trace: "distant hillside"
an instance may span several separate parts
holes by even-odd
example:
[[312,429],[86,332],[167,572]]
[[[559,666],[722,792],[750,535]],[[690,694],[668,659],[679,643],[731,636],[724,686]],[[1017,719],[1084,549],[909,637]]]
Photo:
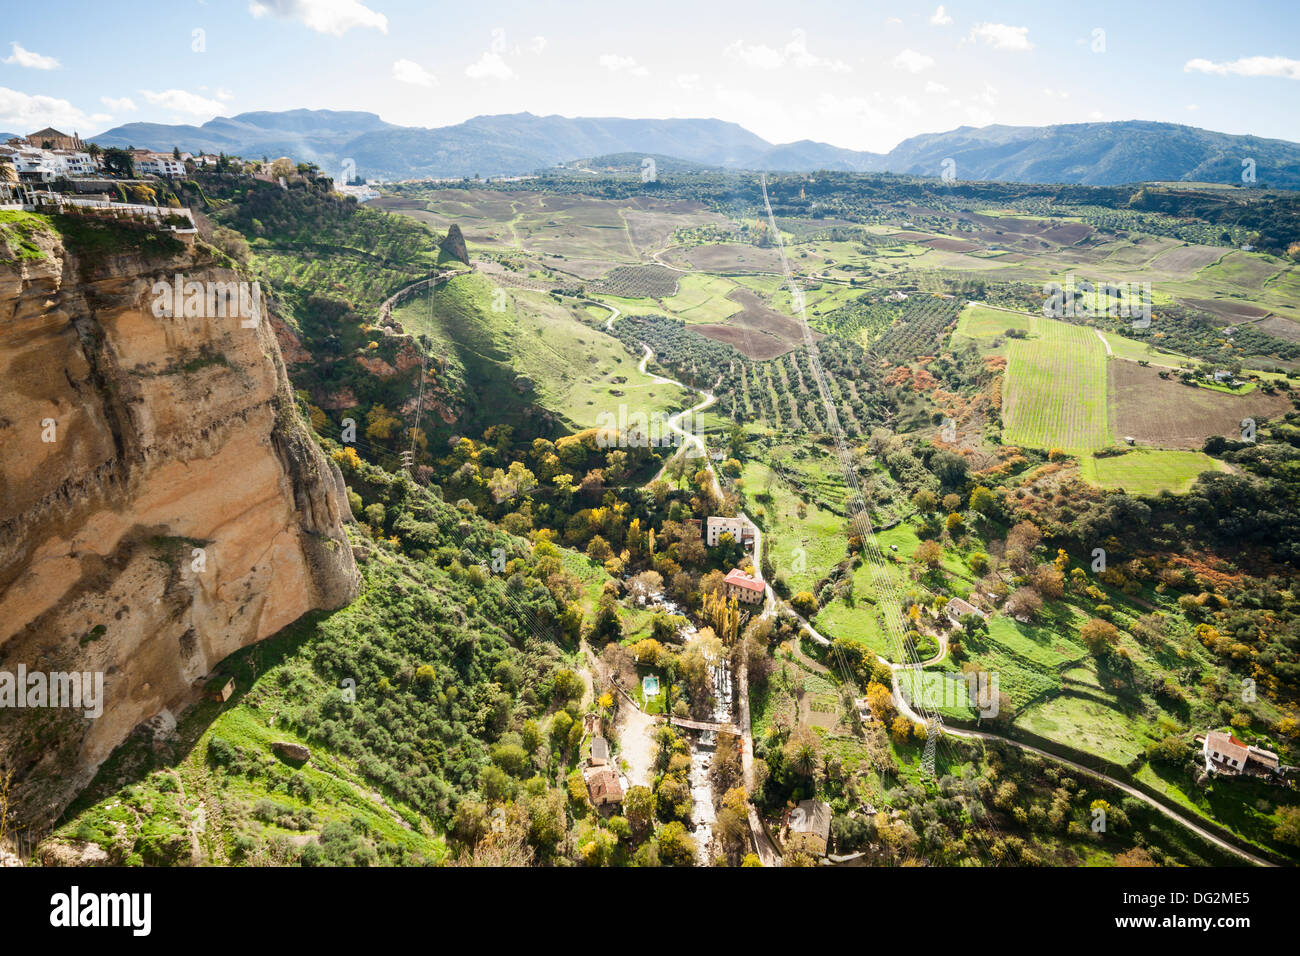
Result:
[[299,161],[315,162],[328,172],[350,154],[344,147],[359,136],[388,129],[400,129],[367,112],[300,109],[280,112],[250,112],[227,118],[216,118],[200,126],[133,123],[113,128],[92,138],[98,145],[170,150],[174,145],[191,152],[226,153],[252,158],[288,155]]
[[1300,144],[1251,136],[1238,136],[1167,123],[1129,121],[1036,127],[989,126],[982,128],[963,127],[946,133],[920,135],[904,141],[884,158],[888,171],[924,175],[941,175],[945,159],[952,158],[958,179],[986,179],[1038,183],[1064,183],[1100,185],[1155,181],[1242,183],[1243,160],[1254,159],[1257,183],[1286,188],[1300,188]]
[[458,125],[432,129],[395,126],[368,112],[295,110],[247,113],[213,120],[198,127],[139,123],[118,127],[93,138],[102,145],[235,153],[247,157],[285,155],[319,164],[326,172],[338,172],[344,159],[353,159],[359,176],[385,179],[519,175],[589,157],[605,158],[624,154],[672,158],[706,167],[795,171],[895,172],[939,177],[951,158],[957,179],[1107,185],[1152,181],[1197,181],[1240,183],[1244,160],[1252,160],[1259,185],[1300,189],[1300,144],[1213,132],[1174,124],[1139,121],[1074,124],[1043,127],[967,127],[909,138],[887,154],[850,150],[808,140],[775,146],[734,123],[713,119],[568,118],[524,113],[476,117]]

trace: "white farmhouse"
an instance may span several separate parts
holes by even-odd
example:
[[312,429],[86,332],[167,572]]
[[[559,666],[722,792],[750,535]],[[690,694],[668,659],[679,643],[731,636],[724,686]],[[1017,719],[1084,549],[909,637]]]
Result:
[[707,518],[705,540],[707,547],[717,547],[722,534],[730,534],[735,541],[746,547],[752,544],[756,533],[756,527],[744,517],[711,516]]

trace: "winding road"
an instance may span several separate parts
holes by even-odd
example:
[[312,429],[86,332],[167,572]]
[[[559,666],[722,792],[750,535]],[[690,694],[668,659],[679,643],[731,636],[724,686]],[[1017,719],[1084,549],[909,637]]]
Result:
[[[995,733],[957,729],[944,725],[940,732],[961,738],[999,741],[1056,762],[1105,783],[1146,804],[1167,818],[1182,825],[1208,842],[1256,865],[1270,867],[1274,864],[1217,836],[1187,817],[1122,781],[1069,759]],[[722,489],[716,472],[707,456],[707,447],[698,436],[681,429],[680,422],[688,414],[697,414],[716,403],[716,395],[672,379],[655,375],[656,381],[675,385],[701,395],[700,403],[671,417],[666,423],[670,430],[682,437],[683,443],[678,456],[694,446],[703,457],[717,495],[722,498]],[[753,791],[753,741],[748,694],[747,667],[741,666],[738,676],[739,720],[742,737],[742,768],[747,791]],[[941,638],[939,654],[919,664],[891,662],[878,655],[877,659],[888,665],[893,673],[892,698],[898,711],[917,723],[928,723],[914,712],[902,692],[898,675],[901,670],[942,662],[948,651],[947,638]],[[763,866],[780,866],[781,858],[752,804],[747,804],[751,835]],[[792,616],[816,643],[828,647],[832,641],[817,631],[809,621],[778,597],[769,584],[765,589],[764,619],[778,612]],[[755,524],[756,534],[753,557],[756,575],[761,580],[762,531]],[[644,352],[638,369],[643,373],[655,353],[646,343],[641,342]],[[604,327],[609,331],[620,313],[616,307],[590,300],[612,311]],[[667,467],[667,463],[651,481],[660,479]]]

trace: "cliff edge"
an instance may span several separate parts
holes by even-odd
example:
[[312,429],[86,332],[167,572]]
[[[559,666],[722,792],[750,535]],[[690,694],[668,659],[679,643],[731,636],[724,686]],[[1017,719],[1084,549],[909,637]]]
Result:
[[350,518],[342,474],[312,441],[300,418],[264,300],[256,322],[178,300],[174,316],[158,315],[159,283],[239,283],[244,280],[213,250],[125,224],[6,212],[0,231],[0,462],[0,674],[103,674],[102,714],[87,718],[85,707],[39,705],[30,688],[22,706],[6,705],[0,685],[0,772],[13,774],[9,805],[17,821],[39,828],[52,823],[110,753],[139,723],[181,709],[198,697],[200,681],[231,653],[277,632],[310,610],[340,608],[356,595],[360,580],[343,527]]

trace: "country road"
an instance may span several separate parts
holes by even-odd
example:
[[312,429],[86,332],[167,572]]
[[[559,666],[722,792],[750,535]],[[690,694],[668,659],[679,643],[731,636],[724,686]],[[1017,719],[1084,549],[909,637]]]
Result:
[[[1102,781],[1147,804],[1171,820],[1181,824],[1204,839],[1256,865],[1273,866],[1270,862],[1216,836],[1189,819],[1139,790],[1101,772],[1088,768],[1069,759],[994,733],[958,730],[940,724],[940,732],[963,738],[1000,741],[1065,765]],[[717,495],[721,498],[722,492],[717,474],[707,456],[707,447],[698,436],[681,429],[680,422],[688,413],[696,414],[712,406],[717,401],[714,394],[684,384],[674,379],[655,376],[656,380],[695,392],[703,398],[700,403],[671,417],[666,423],[671,430],[682,437],[683,443],[677,454],[684,454],[690,446],[698,449],[697,456],[703,455]],[[742,757],[747,789],[752,788],[752,765],[753,743],[747,695],[748,685],[746,669],[742,668],[738,688],[742,695],[740,706],[740,725],[742,733]],[[778,598],[769,584],[765,589],[764,618],[778,612],[793,617],[816,643],[828,647],[832,642],[786,602]],[[779,858],[751,803],[749,809],[751,834],[764,865],[779,865]],[[903,694],[898,676],[899,671],[918,665],[891,662],[878,655],[877,659],[889,666],[893,674],[892,695],[895,708],[916,723],[927,724],[912,708]],[[761,579],[762,532],[755,524],[756,536],[753,556],[756,575]],[[938,655],[919,664],[923,667],[941,662],[948,652],[948,641],[941,637]],[[643,373],[655,353],[646,343],[641,342],[644,352],[638,369]],[[616,307],[595,301],[612,312],[604,327],[609,331],[620,312]],[[667,468],[666,463],[652,480],[660,480]]]
[[[1219,838],[1190,819],[1128,784],[1069,759],[1000,735],[987,732],[958,730],[940,724],[940,732],[963,738],[999,741],[1064,765],[1106,783],[1147,804],[1169,819],[1181,824],[1207,841],[1256,865],[1273,866],[1269,861]],[[742,673],[738,688],[742,695],[740,721],[743,739],[742,758],[747,788],[752,787],[752,731],[749,718],[747,673]],[[766,587],[764,617],[768,617],[774,611],[787,614],[795,619],[814,641],[824,646],[830,645],[831,641],[815,629],[812,624],[775,594],[770,586]],[[751,833],[764,865],[779,865],[779,859],[751,803],[749,809]],[[892,696],[896,708],[916,723],[929,723],[914,712],[902,693],[898,671],[918,665],[894,663],[878,656],[893,671]],[[704,396],[702,403],[686,411],[699,412],[717,401],[714,395],[669,379],[673,383]],[[921,663],[922,667],[942,661],[948,650],[948,641],[941,638],[939,653],[933,658]],[[761,530],[755,542],[754,561],[756,571],[761,577]],[[687,434],[674,424],[674,430],[706,452],[704,444],[695,436]],[[721,491],[716,472],[706,457],[705,465],[720,497]],[[645,352],[641,365],[642,371],[654,352],[645,343],[641,343]],[[676,423],[685,415],[685,410],[669,420]],[[606,325],[612,325],[613,316]]]

